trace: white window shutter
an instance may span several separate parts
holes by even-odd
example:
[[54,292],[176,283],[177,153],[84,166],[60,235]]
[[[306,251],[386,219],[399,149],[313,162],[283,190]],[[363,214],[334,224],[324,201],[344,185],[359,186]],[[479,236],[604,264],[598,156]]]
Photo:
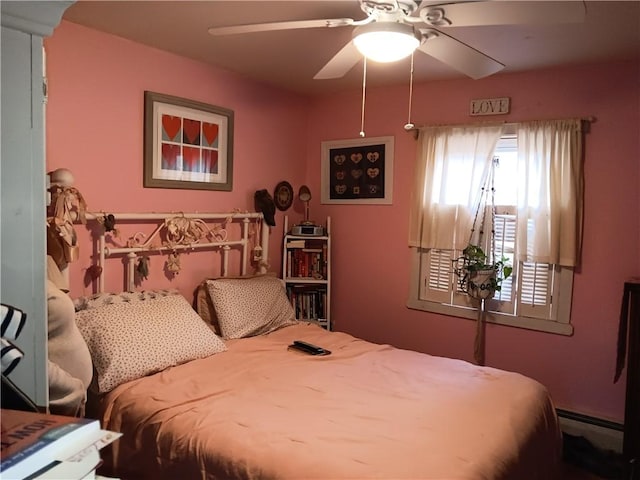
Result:
[[527,262],[522,262],[520,270],[519,281],[519,293],[518,311],[520,315],[528,317],[544,319],[549,319],[551,314],[551,307],[552,267],[545,263]]
[[517,223],[515,214],[511,213],[514,208],[498,207],[497,210],[505,213],[497,213],[494,218],[495,261],[505,257],[507,265],[514,267],[511,276],[501,282],[501,290],[496,292],[489,307],[492,310],[507,313],[513,313],[515,309],[515,290],[514,279],[517,274],[517,269],[514,265],[515,253],[515,244]]
[[447,303],[451,301],[453,258],[453,250],[444,250],[430,249],[422,253],[421,258],[421,290],[420,299],[425,300],[443,303]]

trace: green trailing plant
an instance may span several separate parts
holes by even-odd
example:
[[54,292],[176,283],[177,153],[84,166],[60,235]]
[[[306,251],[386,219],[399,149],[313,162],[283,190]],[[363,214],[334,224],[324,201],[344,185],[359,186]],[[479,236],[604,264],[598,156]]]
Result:
[[[470,244],[465,247],[462,255],[454,261],[454,271],[458,278],[458,285],[460,290],[472,296],[480,298],[489,298],[493,296],[494,292],[501,290],[501,283],[511,275],[513,268],[508,263],[508,259],[503,256],[498,260],[491,261],[480,246]],[[485,273],[482,277],[482,281],[477,280],[479,277],[478,272],[491,272]]]

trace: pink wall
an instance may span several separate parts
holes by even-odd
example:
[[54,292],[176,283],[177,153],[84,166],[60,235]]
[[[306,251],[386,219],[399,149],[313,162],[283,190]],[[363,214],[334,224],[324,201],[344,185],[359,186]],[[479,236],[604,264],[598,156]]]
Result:
[[[474,98],[511,97],[511,114],[497,118],[504,121],[591,116],[598,118],[586,138],[586,186],[583,264],[575,276],[572,315],[574,335],[570,337],[495,325],[487,328],[487,365],[527,374],[548,386],[558,407],[621,422],[624,415],[624,381],[613,384],[618,319],[624,278],[640,274],[640,153],[639,64],[614,63],[530,73],[499,75],[478,81],[464,80],[436,82],[415,86],[412,118],[416,124],[445,124],[478,121],[468,116],[469,101]],[[366,136],[395,135],[394,201],[392,206],[315,205],[317,215],[331,215],[333,228],[333,317],[336,328],[375,341],[434,354],[473,360],[474,322],[405,308],[409,287],[408,211],[412,183],[416,141],[402,129],[407,119],[408,87],[368,90],[367,94]],[[312,109],[309,130],[309,168],[307,176],[313,190],[319,191],[320,141],[358,137],[360,122],[360,91],[317,99]]]
[[[394,203],[390,206],[320,205],[320,141],[357,137],[360,127],[360,91],[354,91],[310,100],[251,82],[231,73],[66,22],[46,42],[50,95],[47,110],[47,168],[70,167],[92,211],[217,211],[235,209],[253,210],[253,192],[261,187],[271,190],[280,180],[288,180],[296,190],[305,181],[312,187],[311,217],[317,220],[331,214],[333,226],[333,316],[336,328],[371,340],[440,355],[471,360],[474,325],[471,321],[410,310],[405,307],[409,286],[409,250],[406,243],[409,202],[416,143],[402,128],[407,119],[407,87],[370,89],[367,95],[366,136],[395,135]],[[548,386],[558,407],[619,421],[623,418],[624,382],[612,385],[619,305],[624,278],[640,274],[640,166],[638,64],[609,64],[525,74],[500,75],[479,81],[461,80],[429,83],[415,86],[413,120],[419,124],[472,122],[467,113],[470,98],[509,96],[512,100],[512,114],[499,118],[507,121],[578,116],[597,116],[586,142],[586,203],[583,265],[574,282],[573,323],[576,332],[570,337],[491,325],[487,332],[487,364],[528,374]],[[234,109],[236,118],[233,193],[142,188],[142,134],[144,89],[189,98]],[[82,270],[90,264],[88,244],[72,271],[72,294],[82,294]],[[279,271],[282,213],[277,214],[278,226],[271,231],[271,265]],[[196,282],[209,273],[206,269],[191,276],[178,276],[171,283],[188,295]],[[167,285],[163,275],[156,274],[143,287]],[[299,207],[286,213],[299,217]]]
[[[286,180],[299,187],[305,172],[304,158],[308,102],[305,98],[262,85],[210,66],[63,21],[46,43],[49,98],[47,109],[47,170],[67,167],[74,173],[77,186],[86,198],[90,212],[110,212],[231,211],[235,209],[254,212],[253,193],[265,187],[271,192],[279,181]],[[143,188],[143,95],[146,90],[182,97],[225,107],[234,111],[235,125],[233,192]],[[184,271],[196,271],[193,276],[178,275],[170,283],[189,295],[197,281],[212,273],[207,266],[190,264],[188,256],[183,256]],[[72,264],[71,275],[72,295],[83,294],[82,281],[84,271],[90,263],[91,246],[81,244],[81,260]],[[278,212],[270,240],[276,247],[271,250],[270,261],[273,269],[279,270],[283,215]],[[151,265],[151,277],[142,287],[149,288],[167,284],[161,269],[165,258],[155,256]],[[113,277],[114,282],[106,286],[111,289],[122,289],[122,279]],[[83,243],[90,236],[80,227]]]

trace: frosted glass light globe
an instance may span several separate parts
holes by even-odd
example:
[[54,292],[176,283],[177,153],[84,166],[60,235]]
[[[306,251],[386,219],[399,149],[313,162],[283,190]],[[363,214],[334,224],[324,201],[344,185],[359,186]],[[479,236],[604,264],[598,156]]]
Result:
[[377,22],[356,28],[353,37],[353,41],[357,49],[368,59],[378,62],[385,63],[397,61],[411,55],[419,45],[420,43],[412,26],[395,22]]

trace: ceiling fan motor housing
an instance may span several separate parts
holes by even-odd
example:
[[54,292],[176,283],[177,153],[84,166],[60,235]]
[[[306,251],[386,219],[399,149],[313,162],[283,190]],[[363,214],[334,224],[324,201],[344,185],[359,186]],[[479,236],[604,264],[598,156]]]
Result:
[[377,13],[398,13],[402,15],[410,15],[417,10],[418,6],[417,2],[413,0],[360,0],[361,8],[368,16]]

